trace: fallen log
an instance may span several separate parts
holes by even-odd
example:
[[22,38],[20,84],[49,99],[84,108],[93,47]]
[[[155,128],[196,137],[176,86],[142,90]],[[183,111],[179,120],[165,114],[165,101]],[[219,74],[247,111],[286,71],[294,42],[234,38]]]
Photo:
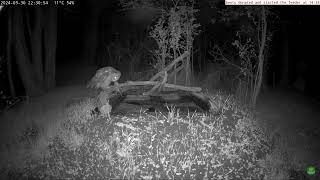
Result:
[[194,93],[179,91],[181,92],[165,93],[160,93],[156,95],[146,95],[136,94],[118,95],[114,96],[110,99],[111,101],[110,105],[111,104],[114,108],[121,103],[126,103],[130,104],[143,105],[163,106],[166,104],[173,104],[178,106],[181,104],[188,103],[192,103],[194,104],[189,107],[194,107],[194,105],[195,105],[200,108],[204,111],[206,111],[206,112],[210,110],[210,105],[209,98],[207,98],[204,94],[200,93]]
[[[147,85],[153,86],[159,84],[159,82],[153,81],[127,81],[126,83],[122,83],[118,85],[119,89],[120,87],[137,86],[149,86]],[[199,87],[190,87],[178,85],[171,84],[165,83],[163,86],[166,88],[178,90],[194,92],[200,92],[203,90]],[[116,87],[111,87],[114,88]]]
[[[120,83],[116,86],[110,86],[108,87],[103,89],[103,91],[110,91],[110,92],[119,90],[124,93],[125,92],[129,90],[135,89],[139,89],[140,88],[136,86],[152,86],[160,84],[158,83],[160,82],[152,81],[128,81],[124,83]],[[200,92],[203,90],[199,87],[194,87],[184,86],[172,84],[165,83],[164,85],[163,83],[163,87],[168,89],[163,89],[163,91],[178,90],[192,92]]]

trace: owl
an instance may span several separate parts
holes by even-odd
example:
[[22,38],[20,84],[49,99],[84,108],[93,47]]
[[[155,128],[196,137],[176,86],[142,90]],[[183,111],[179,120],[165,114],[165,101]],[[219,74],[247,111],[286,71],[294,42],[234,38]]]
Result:
[[110,86],[111,82],[114,82],[116,85],[121,75],[121,72],[117,70],[112,67],[105,67],[100,69],[99,69],[94,76],[89,82],[87,85],[87,88],[104,89],[108,88]]

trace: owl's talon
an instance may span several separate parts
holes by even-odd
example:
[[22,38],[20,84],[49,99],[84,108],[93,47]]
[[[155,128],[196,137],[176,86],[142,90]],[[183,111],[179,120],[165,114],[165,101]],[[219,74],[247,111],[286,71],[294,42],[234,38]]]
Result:
[[121,96],[122,94],[122,93],[120,89],[120,88],[117,87],[117,93],[118,91]]
[[111,118],[110,114],[112,110],[112,106],[108,103],[110,102],[108,102],[100,108],[100,110],[102,114],[103,117],[107,117],[108,119],[112,119]]
[[114,84],[116,91],[120,93],[121,96],[122,94],[122,93],[120,89],[119,84],[118,82],[114,82]]

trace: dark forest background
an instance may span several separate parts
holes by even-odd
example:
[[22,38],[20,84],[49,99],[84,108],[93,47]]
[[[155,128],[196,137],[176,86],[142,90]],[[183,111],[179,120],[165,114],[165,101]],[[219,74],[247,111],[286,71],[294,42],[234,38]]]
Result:
[[[148,35],[148,31],[158,14],[152,10],[143,12],[135,11],[123,11],[118,1],[83,1],[76,1],[74,5],[47,7],[6,7],[1,11],[0,18],[1,29],[0,44],[2,60],[1,69],[1,90],[6,94],[12,96],[39,96],[59,84],[56,77],[67,77],[72,74],[72,67],[80,66],[96,68],[109,65],[120,69],[125,73],[132,71],[141,71],[150,68],[150,56],[147,52],[139,58],[138,62],[131,62],[126,52],[135,52],[145,48],[151,49],[156,45]],[[318,96],[319,89],[317,85],[319,81],[317,71],[319,66],[318,54],[319,30],[317,23],[319,16],[318,7],[289,6],[273,7],[279,18],[274,20],[272,42],[269,49],[267,67],[265,71],[265,85],[274,88],[283,88],[292,87],[298,76],[306,83],[302,93],[311,96]],[[232,37],[233,29],[232,25],[224,24],[210,24],[212,18],[217,17],[217,13],[208,5],[208,1],[199,1],[197,5],[200,11],[197,15],[197,19],[201,25],[201,32],[194,41],[194,47],[198,47],[201,55],[194,53],[194,68],[196,72],[205,72],[207,65],[211,60],[207,51],[211,42],[221,42],[226,41]],[[58,70],[67,66],[71,68],[63,71]],[[129,68],[134,63],[135,67]],[[140,47],[139,43],[145,47]]]

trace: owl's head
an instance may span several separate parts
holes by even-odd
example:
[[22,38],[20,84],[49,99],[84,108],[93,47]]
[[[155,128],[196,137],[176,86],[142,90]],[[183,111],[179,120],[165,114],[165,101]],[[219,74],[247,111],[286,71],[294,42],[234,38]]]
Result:
[[112,79],[110,80],[114,82],[119,80],[121,75],[122,74],[118,71],[117,73],[113,73],[111,78]]

